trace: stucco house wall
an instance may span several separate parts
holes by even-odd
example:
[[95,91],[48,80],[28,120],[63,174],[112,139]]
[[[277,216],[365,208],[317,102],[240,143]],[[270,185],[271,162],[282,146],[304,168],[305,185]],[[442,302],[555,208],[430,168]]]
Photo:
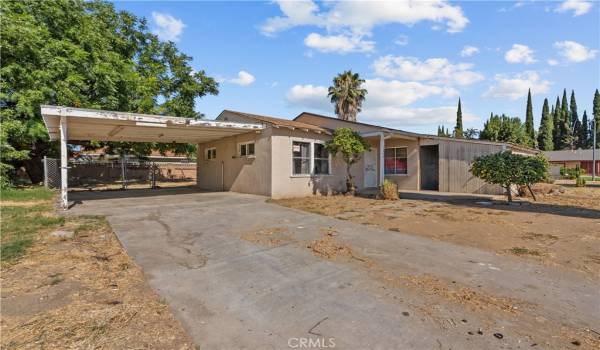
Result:
[[[198,145],[197,158],[198,162],[197,173],[197,185],[200,189],[212,191],[230,191],[271,196],[271,129],[267,128],[259,132],[253,132],[229,137],[213,142]],[[238,152],[238,143],[255,141],[255,157],[239,157]],[[205,156],[205,149],[216,147],[217,159],[207,160]]]
[[328,135],[282,128],[271,128],[272,132],[272,137],[271,141],[272,149],[272,168],[271,170],[272,188],[271,196],[274,198],[279,198],[305,196],[316,194],[324,194],[342,191],[345,187],[345,163],[338,157],[330,156],[330,162],[331,168],[330,175],[293,175],[292,166],[293,162],[292,157],[292,145],[293,141],[297,141],[313,143],[323,143],[332,137]]
[[419,142],[416,140],[409,140],[393,138],[385,140],[385,148],[402,147],[407,147],[407,174],[389,174],[385,175],[385,179],[396,183],[400,190],[419,190]]

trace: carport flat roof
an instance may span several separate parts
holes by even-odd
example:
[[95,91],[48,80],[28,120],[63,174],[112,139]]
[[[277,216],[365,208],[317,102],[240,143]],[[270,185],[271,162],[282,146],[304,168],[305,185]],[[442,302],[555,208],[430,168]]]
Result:
[[133,113],[47,105],[41,105],[41,113],[45,124],[48,130],[51,141],[60,140],[60,116],[66,117],[67,123],[67,139],[75,141],[87,141],[91,140],[104,141],[110,141],[182,143],[202,143],[230,136],[249,132],[262,130],[264,126],[257,124],[252,124],[206,120],[196,120],[187,118]]

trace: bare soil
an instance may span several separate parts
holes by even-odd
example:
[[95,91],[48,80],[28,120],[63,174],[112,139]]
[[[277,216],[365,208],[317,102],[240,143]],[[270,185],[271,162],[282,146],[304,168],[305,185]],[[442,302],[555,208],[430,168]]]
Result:
[[0,345],[2,349],[111,349],[140,348],[165,349],[194,349],[193,344],[181,325],[172,315],[166,303],[159,298],[146,283],[142,272],[124,251],[105,219],[97,217],[68,218],[62,230],[75,230],[75,237],[71,239],[53,238],[49,232],[39,232],[34,243],[20,259],[2,264],[1,316],[0,321],[1,336]]
[[502,254],[514,255],[548,265],[580,271],[590,276],[600,277],[600,188],[587,187],[583,188],[568,187],[560,188],[561,194],[554,186],[538,185],[534,189],[538,198],[536,203],[530,198],[519,198],[516,204],[509,206],[502,197],[492,199],[464,198],[440,195],[432,199],[402,199],[395,201],[387,201],[358,197],[336,196],[316,196],[300,198],[273,200],[277,204],[306,211],[394,231],[423,236],[462,245],[474,247]]

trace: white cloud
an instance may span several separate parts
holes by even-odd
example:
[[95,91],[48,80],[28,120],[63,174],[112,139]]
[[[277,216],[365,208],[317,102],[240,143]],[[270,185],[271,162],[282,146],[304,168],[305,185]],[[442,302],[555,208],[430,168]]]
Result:
[[321,86],[315,86],[308,84],[310,85],[294,85],[286,94],[286,101],[292,105],[324,111],[329,111],[333,108],[327,96],[328,92],[328,88]]
[[461,86],[473,84],[484,79],[482,74],[471,70],[473,64],[463,63],[453,64],[444,58],[431,58],[421,62],[418,58],[388,55],[379,58],[374,62],[373,67],[376,75],[388,78],[397,78],[406,80],[423,81],[429,81],[449,85],[459,85]]
[[247,86],[251,84],[255,81],[255,77],[251,74],[243,70],[238,72],[238,74],[237,78],[233,78],[228,80],[228,82],[242,86]]
[[[373,108],[365,108],[361,114],[360,121],[379,125],[383,125],[393,128],[403,129],[409,126],[427,125],[454,124],[456,119],[456,105],[446,106],[422,108],[412,108],[392,106]],[[463,109],[463,121],[466,122],[474,121],[480,119]]]
[[[410,104],[428,97],[437,96],[444,98],[458,98],[458,91],[452,88],[446,88],[415,82],[403,82],[395,80],[367,79],[364,85],[368,92],[362,111],[359,117],[361,121],[375,123],[400,128],[417,125],[437,125],[443,123],[452,123],[456,117],[456,106],[449,106],[426,108],[416,108],[406,107]],[[290,104],[298,107],[318,110],[328,114],[333,113],[334,108],[327,96],[328,89],[324,86],[304,85],[294,85],[286,94],[286,101]],[[466,122],[477,119],[463,110],[463,117]]]
[[561,13],[573,11],[573,17],[579,16],[588,13],[592,7],[592,1],[576,0],[564,0],[560,6],[556,7],[554,11]]
[[469,21],[464,15],[460,6],[452,5],[445,0],[417,1],[382,1],[378,2],[362,1],[334,1],[328,2],[323,6],[328,9],[321,9],[316,3],[311,0],[294,1],[276,0],[284,16],[269,17],[261,27],[261,32],[266,35],[271,36],[281,31],[297,26],[311,25],[325,28],[329,31],[349,30],[353,33],[362,35],[369,34],[374,26],[394,23],[398,23],[410,26],[422,21],[430,21],[445,24],[448,32],[454,33],[462,31]]
[[469,57],[480,52],[480,51],[477,47],[466,45],[468,46],[464,46],[460,53],[460,56],[463,57]]
[[331,53],[329,52],[344,54],[354,52],[370,52],[374,50],[375,43],[372,41],[368,41],[362,40],[362,37],[357,35],[350,36],[342,35],[335,35],[323,36],[317,33],[310,33],[304,40],[305,45],[320,52]]
[[401,46],[404,46],[408,44],[408,36],[404,35],[400,35],[394,42],[394,44]]
[[559,64],[559,62],[557,60],[553,59],[548,59],[547,61],[548,65],[553,66],[555,66]]
[[162,40],[178,42],[179,40],[184,28],[186,27],[184,23],[180,20],[166,13],[152,12],[152,18],[154,23],[153,32],[156,35]]
[[569,62],[573,62],[577,63],[586,61],[594,58],[599,50],[594,50],[590,49],[579,43],[572,41],[562,41],[560,42],[555,42],[554,47],[560,50],[559,53],[565,60]]
[[505,56],[505,60],[510,63],[523,63],[528,64],[536,62],[536,60],[534,57],[534,52],[528,46],[519,44],[513,44],[512,48],[506,52]]
[[526,96],[529,88],[533,94],[547,93],[552,83],[546,80],[541,80],[539,74],[533,71],[525,71],[525,72],[517,74],[511,77],[503,74],[497,74],[494,78],[496,82],[496,85],[490,87],[483,95],[484,97],[503,98],[508,98],[512,100],[516,100]]

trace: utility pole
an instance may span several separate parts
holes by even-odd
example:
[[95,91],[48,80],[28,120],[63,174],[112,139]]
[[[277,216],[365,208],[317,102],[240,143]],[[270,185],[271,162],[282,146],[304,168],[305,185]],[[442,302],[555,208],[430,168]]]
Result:
[[596,148],[597,122],[596,118],[594,118],[593,121],[593,135],[592,154],[592,181],[595,181],[596,171],[596,153],[595,155]]

